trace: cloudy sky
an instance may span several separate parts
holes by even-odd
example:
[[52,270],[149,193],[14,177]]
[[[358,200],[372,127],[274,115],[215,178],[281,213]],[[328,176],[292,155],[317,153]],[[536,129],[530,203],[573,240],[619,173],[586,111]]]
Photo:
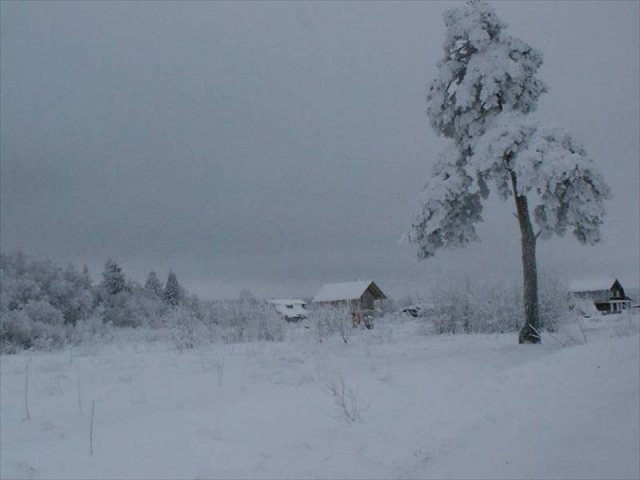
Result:
[[[490,200],[481,229],[482,243],[417,263],[414,247],[397,243],[408,227],[414,203],[444,142],[429,129],[424,98],[427,84],[435,75],[444,37],[442,14],[452,3],[233,2],[229,3],[127,2],[1,2],[0,240],[3,252],[20,249],[33,256],[88,265],[96,279],[107,256],[119,261],[126,273],[141,281],[152,268],[164,276],[173,267],[182,283],[205,298],[232,296],[247,287],[260,295],[313,295],[323,282],[373,278],[393,295],[422,290],[448,275],[519,275],[519,235],[512,205]],[[539,253],[542,270],[566,277],[620,276],[637,285],[640,266],[639,31],[640,3],[607,1],[603,2],[494,2],[499,16],[509,24],[509,32],[542,50],[546,58],[540,74],[552,89],[540,103],[540,114],[572,131],[599,163],[614,195],[603,231],[606,240],[598,247],[583,247],[571,238],[541,243]]]

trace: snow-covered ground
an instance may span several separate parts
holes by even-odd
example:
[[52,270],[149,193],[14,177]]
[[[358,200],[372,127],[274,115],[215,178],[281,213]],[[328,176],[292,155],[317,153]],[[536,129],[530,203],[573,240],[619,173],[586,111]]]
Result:
[[[423,335],[424,328],[412,320],[355,333],[346,346],[338,336],[319,344],[308,330],[291,331],[289,341],[280,344],[260,343],[224,345],[181,353],[162,343],[123,341],[109,346],[87,347],[50,354],[27,353],[1,357],[0,471],[2,478],[121,478],[301,477],[468,478],[638,478],[640,474],[640,372],[638,316],[621,315],[585,320],[585,328],[545,336],[544,345],[516,345],[516,334],[436,336]],[[340,389],[344,380],[346,408],[361,420],[347,420],[329,387]],[[91,403],[95,402],[92,456],[90,452]],[[29,372],[27,399],[25,395],[27,363]],[[30,417],[26,420],[26,398]]]

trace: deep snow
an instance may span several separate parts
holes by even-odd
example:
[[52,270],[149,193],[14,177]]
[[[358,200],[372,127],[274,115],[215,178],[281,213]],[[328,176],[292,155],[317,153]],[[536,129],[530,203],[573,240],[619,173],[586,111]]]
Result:
[[[495,478],[638,478],[640,474],[640,372],[638,316],[620,315],[586,320],[586,344],[578,328],[545,337],[544,345],[516,345],[516,334],[429,336],[418,322],[397,319],[395,325],[378,325],[374,331],[357,331],[346,346],[338,336],[318,345],[310,332],[293,325],[287,342],[222,345],[180,353],[167,344],[128,340],[105,346],[83,347],[56,353],[27,353],[1,357],[0,471],[2,478],[178,477],[182,478],[239,477],[284,477]],[[360,402],[361,423],[344,419],[327,386],[341,377]],[[95,400],[94,455],[89,454],[90,409]],[[25,419],[25,372],[29,362],[29,420]]]

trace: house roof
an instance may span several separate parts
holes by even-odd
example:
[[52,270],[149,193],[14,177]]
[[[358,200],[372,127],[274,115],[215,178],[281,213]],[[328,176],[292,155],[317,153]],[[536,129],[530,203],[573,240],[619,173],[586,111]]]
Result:
[[305,305],[306,303],[304,300],[300,299],[269,299],[268,302],[269,302],[276,305]]
[[299,318],[307,316],[307,312],[304,307],[305,303],[303,300],[297,299],[271,299],[267,301],[274,305],[277,312],[282,315],[286,318]]
[[387,298],[384,294],[374,282],[370,280],[365,281],[359,281],[325,284],[316,295],[313,299],[313,302],[326,302],[352,300],[359,299],[370,287],[375,298],[380,299]]
[[574,293],[579,292],[590,292],[597,291],[610,290],[616,281],[616,278],[602,278],[598,279],[580,279],[571,281],[569,287],[569,291]]

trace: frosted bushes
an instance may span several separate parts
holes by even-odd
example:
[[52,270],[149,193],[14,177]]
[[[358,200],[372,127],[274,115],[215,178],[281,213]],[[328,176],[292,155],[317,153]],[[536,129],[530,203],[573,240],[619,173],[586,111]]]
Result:
[[54,324],[36,320],[29,316],[26,309],[22,310],[14,310],[2,313],[0,320],[0,353],[16,353],[21,350],[53,351],[61,349],[69,345],[94,345],[98,343],[109,343],[113,338],[114,327],[104,323],[101,317],[93,315],[85,319],[78,320],[75,325],[61,324]]
[[0,314],[0,353],[11,353],[22,349],[35,348],[39,350],[50,350],[63,347],[69,339],[71,328],[64,325],[64,319],[63,314],[46,300],[29,300],[21,309],[5,311]]
[[351,337],[353,329],[353,323],[347,307],[345,306],[333,306],[327,305],[316,308],[310,312],[309,318],[314,338],[320,343],[332,336],[339,336],[346,345]]
[[285,328],[284,321],[267,301],[257,299],[248,293],[244,293],[238,300],[232,301],[217,302],[211,305],[215,310],[214,316],[220,327],[222,340],[226,343],[246,342],[255,340],[268,341],[283,341],[285,334]]
[[48,301],[42,300],[35,301],[30,301],[24,306],[23,311],[29,318],[35,322],[54,326],[64,324],[64,319],[63,314],[57,309],[51,305]]
[[180,351],[196,348],[209,344],[220,342],[227,343],[237,343],[253,341],[266,341],[270,342],[283,341],[285,334],[284,320],[264,301],[253,300],[249,301],[222,302],[211,305],[212,309],[207,315],[198,316],[189,308],[178,306],[166,312],[161,323],[168,329],[170,342]]
[[[28,317],[21,310],[12,312],[2,313],[0,320],[0,353],[14,353],[23,348],[28,348],[30,336],[29,331],[30,326]],[[14,318],[18,316],[23,316],[22,319]]]
[[522,316],[522,303],[518,288],[512,285],[489,285],[485,282],[449,282],[439,291],[434,293],[434,307],[428,318],[432,320],[433,333],[439,334],[448,333],[452,334],[461,333],[488,333],[516,331],[519,327]]
[[568,318],[570,311],[570,295],[566,284],[552,276],[542,274],[539,279],[539,293],[540,299],[539,308],[540,322],[542,327],[551,332],[556,331],[563,322]]
[[248,304],[240,304],[243,313],[248,319],[246,331],[247,340],[270,341],[268,342],[283,341],[285,333],[285,320],[265,301],[258,301]]
[[36,310],[39,314],[31,318],[29,309],[14,310],[3,312],[0,318],[0,353],[15,353],[21,350],[51,350],[63,348],[67,345],[94,345],[98,343],[109,343],[126,338],[135,338],[141,341],[167,342],[180,351],[203,347],[217,343],[236,343],[258,341],[279,342],[284,340],[287,324],[270,306],[267,302],[257,301],[249,303],[235,301],[213,302],[197,311],[186,304],[167,309],[148,319],[137,317],[127,322],[116,325],[104,321],[104,315],[98,310],[86,319],[78,320],[75,326],[55,322],[50,324],[42,321],[40,313],[45,312],[46,308]]
[[368,343],[391,343],[393,336],[394,328],[406,320],[401,314],[388,312],[381,314],[376,314],[374,318],[365,319],[358,325],[354,325],[353,318],[347,306],[339,306],[326,305],[315,307],[309,311],[308,322],[310,338],[315,342],[322,343],[326,340],[331,339],[346,344],[359,343],[360,339]]
[[167,312],[163,318],[163,323],[169,327],[169,337],[173,345],[180,351],[196,348],[205,342],[207,337],[207,330],[204,324],[191,314],[191,312],[182,307],[175,307]]
[[548,332],[546,336],[547,340],[562,347],[568,347],[576,345],[582,345],[588,342],[587,329],[586,323],[583,317],[578,315],[565,318],[564,321],[559,324],[557,329],[552,332]]
[[[433,307],[426,318],[432,326],[431,331],[436,334],[477,333],[500,333],[517,331],[520,327],[524,313],[520,283],[507,279],[495,281],[487,279],[472,281],[468,279],[459,281],[448,280],[432,291]],[[539,281],[540,305],[540,315],[542,327],[551,331],[555,331],[568,314],[568,293],[563,284],[552,277],[541,275]]]
[[15,353],[20,350],[32,348],[38,350],[52,350],[59,349],[69,342],[73,328],[65,325],[47,323],[35,320],[30,317],[25,310],[15,310],[3,313],[0,322],[0,353]]
[[371,344],[378,344],[391,343],[394,335],[394,328],[402,324],[406,318],[398,313],[384,313],[381,317],[376,317],[375,326],[367,336]]
[[186,349],[215,342],[283,341],[285,328],[284,322],[266,301],[258,300],[247,290],[235,301],[202,301],[195,295],[189,296],[177,282],[175,274],[171,272],[168,298],[163,298],[161,285],[155,274],[151,275],[145,287],[126,277],[117,263],[110,259],[106,262],[101,283],[93,284],[86,268],[80,271],[71,266],[64,269],[58,267],[50,261],[35,261],[19,252],[12,254],[0,254],[0,352],[7,353],[27,349],[51,350],[70,344],[106,342],[128,337],[168,341],[180,349]]
[[284,340],[285,333],[284,324],[284,320],[274,313],[268,312],[264,312],[264,314],[258,316],[258,320],[256,324],[255,338],[259,341],[280,342]]
[[95,314],[90,316],[87,318],[79,321],[71,331],[71,341],[74,345],[87,344],[92,345],[109,341],[113,338],[112,328],[104,323],[100,315]]
[[34,323],[23,310],[14,310],[2,314],[2,318],[0,321],[0,353],[14,353],[19,350],[29,348],[33,345],[34,339]]

